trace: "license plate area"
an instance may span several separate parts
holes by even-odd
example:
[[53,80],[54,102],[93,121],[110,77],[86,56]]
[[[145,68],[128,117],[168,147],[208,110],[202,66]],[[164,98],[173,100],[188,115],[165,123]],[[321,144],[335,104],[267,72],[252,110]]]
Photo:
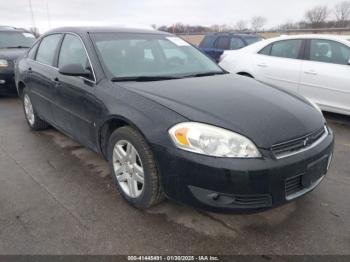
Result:
[[285,181],[285,186],[286,196],[287,200],[290,200],[300,196],[308,192],[317,186],[317,185],[325,174],[326,174],[329,161],[329,156],[325,154],[325,156],[309,164],[308,164],[306,172],[294,177],[288,178]]
[[325,156],[318,160],[312,163],[307,166],[307,172],[302,177],[302,183],[304,187],[310,187],[324,175],[325,175],[327,171],[328,161],[328,155],[325,155]]

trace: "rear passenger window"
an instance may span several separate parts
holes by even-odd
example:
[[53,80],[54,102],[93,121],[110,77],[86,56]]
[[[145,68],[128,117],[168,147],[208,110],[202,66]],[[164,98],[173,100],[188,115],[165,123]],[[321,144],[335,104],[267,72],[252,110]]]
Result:
[[47,65],[54,66],[54,62],[57,49],[59,43],[62,35],[60,34],[52,34],[54,35],[45,36],[47,37],[43,38],[40,44],[36,57],[36,61]]
[[271,48],[270,55],[271,56],[272,56],[284,58],[298,59],[303,40],[299,39],[295,39],[297,40],[288,40],[280,41],[273,43]]
[[232,37],[230,43],[230,50],[235,50],[243,48],[245,45],[243,41],[239,38],[235,37]]
[[215,47],[218,49],[228,50],[230,45],[230,37],[226,36],[222,36],[218,38],[215,44]]

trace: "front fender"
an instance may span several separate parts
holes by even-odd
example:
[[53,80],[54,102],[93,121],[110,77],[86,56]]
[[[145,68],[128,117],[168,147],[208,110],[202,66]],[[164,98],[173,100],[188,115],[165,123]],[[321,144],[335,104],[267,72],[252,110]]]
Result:
[[188,119],[169,109],[139,94],[120,88],[117,92],[116,98],[111,100],[107,107],[108,112],[104,116],[97,124],[99,138],[104,125],[112,120],[119,120],[137,129],[144,137],[149,144],[155,144],[163,146],[169,146],[173,144],[168,134],[168,129],[178,123],[188,121]]

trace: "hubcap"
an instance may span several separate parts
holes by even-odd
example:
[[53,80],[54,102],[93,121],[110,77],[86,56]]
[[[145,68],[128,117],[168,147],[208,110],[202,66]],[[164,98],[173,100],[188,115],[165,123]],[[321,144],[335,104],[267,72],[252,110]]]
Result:
[[31,126],[33,126],[35,121],[35,119],[33,107],[30,99],[28,95],[26,93],[24,96],[24,107],[26,116]]
[[113,152],[113,162],[114,172],[119,185],[126,195],[132,198],[136,198],[140,196],[143,191],[144,185],[144,171],[142,163],[138,153],[134,146],[129,142],[125,140],[121,140],[116,143]]

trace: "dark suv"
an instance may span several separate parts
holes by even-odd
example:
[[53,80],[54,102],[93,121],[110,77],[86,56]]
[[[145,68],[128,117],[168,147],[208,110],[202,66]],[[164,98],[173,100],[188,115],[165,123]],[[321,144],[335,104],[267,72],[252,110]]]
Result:
[[226,50],[236,50],[252,44],[259,41],[264,39],[260,36],[252,34],[248,34],[226,33],[215,33],[206,35],[199,45],[199,48],[205,53],[211,57],[217,62],[219,62],[220,58],[225,51]]
[[14,64],[17,58],[23,55],[31,46],[35,40],[35,36],[31,33],[22,29],[19,29],[11,27],[0,27],[0,95],[7,95],[16,94],[17,92],[14,79]]

